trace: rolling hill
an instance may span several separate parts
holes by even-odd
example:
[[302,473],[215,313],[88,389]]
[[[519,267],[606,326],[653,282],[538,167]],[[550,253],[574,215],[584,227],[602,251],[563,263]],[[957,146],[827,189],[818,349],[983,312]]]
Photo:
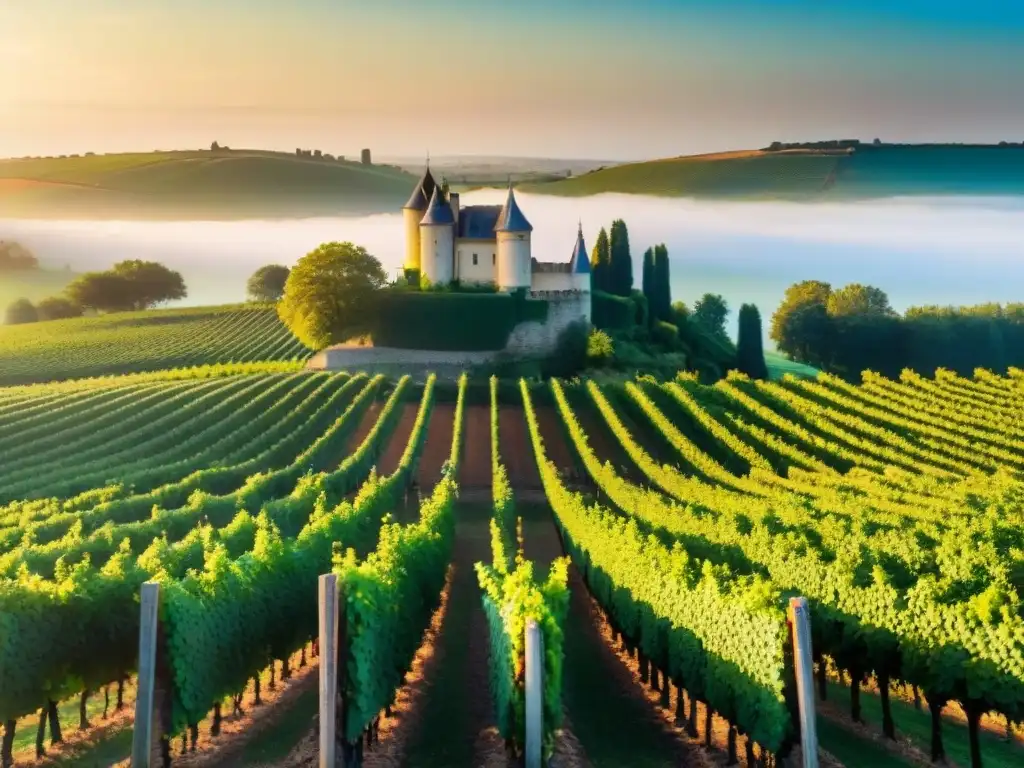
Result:
[[[267,151],[223,150],[185,151],[0,160],[0,218],[141,219],[203,219],[294,218],[391,212],[402,207],[417,176],[396,165],[375,165]],[[584,196],[607,193],[742,200],[849,200],[896,196],[979,195],[1024,195],[1024,145],[872,145],[862,144],[853,149],[822,149],[744,150],[597,167],[590,161],[449,158],[435,168],[457,187],[503,186],[510,177],[525,191],[560,196]]]
[[671,158],[614,166],[567,179],[529,185],[523,189],[535,193],[570,196],[616,193],[713,198],[819,200],[834,200],[921,195],[1024,195],[1024,146],[921,145],[861,145],[852,151],[800,149],[778,151],[752,150]]
[[219,150],[145,153],[0,160],[0,217],[67,218],[186,218],[219,219],[373,213],[393,209],[403,204],[415,182],[415,177],[396,167],[251,150]]

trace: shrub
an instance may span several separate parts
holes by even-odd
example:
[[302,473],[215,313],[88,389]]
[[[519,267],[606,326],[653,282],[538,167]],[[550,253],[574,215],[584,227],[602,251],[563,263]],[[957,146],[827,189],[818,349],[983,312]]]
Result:
[[651,328],[651,334],[654,341],[670,349],[679,349],[681,345],[679,334],[679,328],[675,325],[671,323],[663,321],[656,321]]
[[66,298],[60,297],[51,297],[42,300],[36,304],[36,308],[40,320],[53,320],[74,318],[82,316],[83,312],[83,308]]
[[574,376],[586,367],[588,355],[590,327],[584,322],[579,321],[569,325],[559,334],[553,354],[545,360],[542,369],[543,376],[567,378]]
[[587,340],[587,359],[591,364],[600,365],[606,364],[614,356],[615,350],[612,338],[605,332],[594,328],[590,333]]
[[8,325],[14,325],[38,322],[38,314],[35,306],[27,298],[20,298],[10,304],[7,308],[5,315],[5,323]]

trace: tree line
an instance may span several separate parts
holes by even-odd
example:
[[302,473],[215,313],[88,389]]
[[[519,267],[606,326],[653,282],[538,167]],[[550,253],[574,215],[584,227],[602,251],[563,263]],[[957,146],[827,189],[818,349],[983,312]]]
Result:
[[[745,305],[741,308],[738,344],[733,343],[726,329],[729,308],[722,295],[707,293],[690,308],[685,303],[672,300],[669,251],[664,243],[647,248],[642,259],[640,290],[634,287],[633,264],[628,227],[623,219],[615,219],[609,229],[600,229],[591,254],[593,321],[595,328],[607,336],[598,342],[605,352],[601,358],[604,363],[624,369],[667,368],[682,362],[681,367],[700,373],[704,380],[713,381],[735,368],[754,378],[767,378],[767,366],[764,359],[760,313],[754,305]],[[682,355],[682,361],[672,353]],[[665,363],[659,366],[662,355]]]
[[187,298],[187,290],[181,274],[158,263],[139,260],[127,260],[114,265],[110,270],[82,274],[66,287],[62,295],[46,298],[35,304],[24,298],[16,300],[6,309],[5,322],[10,325],[79,317],[88,312],[116,312],[145,310],[166,302]]
[[889,377],[897,377],[905,367],[924,373],[945,367],[967,377],[977,368],[986,368],[1004,374],[1009,366],[1024,364],[1024,304],[988,304],[960,307],[927,306],[910,308],[902,316],[892,309],[887,293],[876,287],[854,283],[835,290],[829,283],[811,280],[798,283],[788,288],[780,306],[772,317],[770,335],[780,350],[796,360],[857,381],[864,370],[871,370]]

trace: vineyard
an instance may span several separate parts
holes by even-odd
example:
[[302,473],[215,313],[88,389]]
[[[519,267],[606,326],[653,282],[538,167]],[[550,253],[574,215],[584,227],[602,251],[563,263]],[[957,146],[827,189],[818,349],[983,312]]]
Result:
[[[536,621],[544,638],[543,745],[552,766],[781,764],[799,754],[793,651],[785,606],[792,595],[808,598],[823,765],[1024,765],[1024,614],[1024,372],[887,379],[868,373],[856,387],[830,375],[762,383],[735,374],[709,387],[682,373],[673,381],[454,382],[300,370],[290,359],[302,354],[290,337],[251,330],[274,319],[270,312],[237,310],[176,315],[126,362],[107,356],[83,337],[117,332],[102,325],[67,339],[90,379],[0,388],[0,721],[4,724],[3,765],[127,763],[130,717],[102,728],[131,689],[138,662],[141,584],[160,584],[157,738],[164,765],[315,765],[317,727],[302,690],[315,697],[318,577],[334,572],[341,595],[338,746],[348,765],[511,765],[524,745],[524,626]],[[43,345],[18,348],[4,336],[9,359],[46,361]],[[261,762],[245,758],[248,741],[280,740]],[[290,708],[299,715],[252,726],[253,713]],[[165,369],[108,377],[120,364],[142,372],[162,359]]]
[[257,305],[231,305],[227,306],[121,313],[0,328],[0,386],[44,382],[60,379],[93,377],[215,364],[263,361],[305,361],[311,354],[279,320],[273,308]]

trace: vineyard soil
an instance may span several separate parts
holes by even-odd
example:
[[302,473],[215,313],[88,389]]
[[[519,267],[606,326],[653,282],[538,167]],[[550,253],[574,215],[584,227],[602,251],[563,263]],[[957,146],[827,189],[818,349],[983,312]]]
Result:
[[[566,711],[589,764],[597,768],[620,768],[627,765],[639,768],[666,768],[683,765],[697,767],[709,765],[702,753],[664,723],[657,709],[647,698],[602,634],[600,614],[575,568],[570,567],[570,607],[565,629],[565,652],[563,690]],[[535,563],[542,577],[553,560],[563,554],[558,535],[547,506],[530,504],[516,507],[523,520],[525,555]]]

